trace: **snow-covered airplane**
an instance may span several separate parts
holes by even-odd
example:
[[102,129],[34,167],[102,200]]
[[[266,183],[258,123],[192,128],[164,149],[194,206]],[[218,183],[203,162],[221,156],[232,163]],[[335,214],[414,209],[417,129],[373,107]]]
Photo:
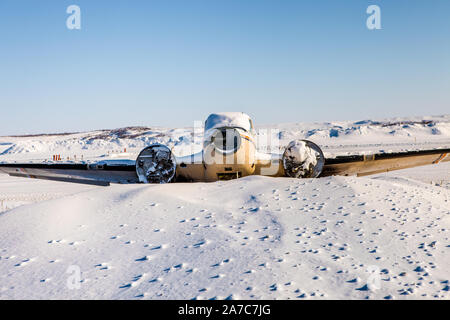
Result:
[[107,186],[111,183],[166,183],[178,181],[207,182],[237,178],[253,175],[262,175],[276,177],[313,178],[335,175],[354,175],[361,176],[418,166],[437,163],[450,160],[450,149],[440,149],[394,153],[387,153],[368,155],[352,155],[326,159],[319,146],[309,140],[294,140],[287,145],[282,153],[276,154],[262,153],[257,150],[255,130],[251,119],[247,114],[240,112],[212,113],[206,120],[204,129],[203,148],[201,152],[181,157],[176,157],[169,147],[159,144],[153,144],[142,150],[136,160],[129,163],[106,161],[91,163],[0,163],[0,170],[13,176],[81,183]]

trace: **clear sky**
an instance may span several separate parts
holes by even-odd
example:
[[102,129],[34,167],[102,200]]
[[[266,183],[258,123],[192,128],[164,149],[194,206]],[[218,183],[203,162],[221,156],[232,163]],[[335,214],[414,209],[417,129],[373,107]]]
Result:
[[[211,111],[245,111],[258,123],[347,120],[450,113],[450,1],[446,0],[308,0],[144,0],[140,1],[62,0],[0,0],[0,135],[46,132],[64,132],[138,125],[157,126],[192,126],[194,120],[203,120]],[[366,27],[367,7],[373,3],[381,7],[381,30],[370,30]],[[67,7],[73,3],[81,8],[81,30],[70,30],[66,27]]]

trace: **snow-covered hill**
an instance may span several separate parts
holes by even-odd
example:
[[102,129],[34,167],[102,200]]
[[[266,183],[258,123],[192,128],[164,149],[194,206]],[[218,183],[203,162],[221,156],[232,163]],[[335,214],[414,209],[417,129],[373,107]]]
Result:
[[[403,118],[399,118],[376,121],[371,120],[352,122],[312,123],[293,123],[257,126],[257,131],[260,142],[261,151],[267,151],[265,144],[267,135],[273,137],[272,141],[277,140],[279,148],[283,148],[293,139],[309,139],[321,146],[327,157],[332,157],[337,155],[400,151],[446,147],[450,147],[450,114],[442,116]],[[102,130],[82,133],[4,137],[0,137],[0,161],[35,161],[52,160],[52,155],[59,154],[63,160],[77,161],[84,160],[96,160],[116,156],[121,153],[125,153],[122,157],[136,158],[137,154],[145,147],[153,143],[162,143],[174,148],[174,152],[179,155],[184,155],[201,150],[202,131],[194,131],[193,127],[176,129],[141,127],[130,127],[111,130]],[[269,150],[276,151],[277,145],[271,145]]]

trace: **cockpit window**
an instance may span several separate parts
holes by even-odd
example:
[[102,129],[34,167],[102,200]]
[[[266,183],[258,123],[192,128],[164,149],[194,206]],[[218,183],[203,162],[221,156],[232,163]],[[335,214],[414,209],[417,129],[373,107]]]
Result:
[[215,131],[215,132],[211,138],[211,140],[217,150],[223,153],[227,153],[234,152],[240,148],[241,142],[241,137],[239,132],[235,129],[227,129],[223,128]]

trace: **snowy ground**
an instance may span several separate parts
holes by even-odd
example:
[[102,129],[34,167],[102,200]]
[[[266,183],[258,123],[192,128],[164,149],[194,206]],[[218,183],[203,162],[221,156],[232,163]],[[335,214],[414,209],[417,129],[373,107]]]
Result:
[[[16,178],[0,175],[0,299],[70,299],[74,298],[105,299],[432,299],[450,299],[450,162],[361,178],[351,177],[335,177],[301,180],[286,178],[249,177],[229,182],[156,185],[113,185],[107,188]],[[427,124],[418,125],[414,132],[429,130],[420,137],[423,144],[409,144],[404,140],[378,140],[379,150],[394,145],[399,148],[436,144],[449,148],[448,118],[438,126],[441,133],[435,135]],[[29,159],[52,155],[54,150],[47,146],[60,141],[64,147],[70,145],[67,139],[51,137],[40,152],[18,152],[17,145],[30,145],[28,138],[0,138],[12,144],[0,146],[8,150],[0,159],[8,162],[15,157]],[[329,150],[344,150],[344,146],[359,145],[364,152],[377,145],[368,132],[365,144],[346,135],[323,139],[328,142]],[[106,154],[108,147],[91,149]],[[288,140],[297,132],[285,131]],[[376,135],[381,135],[385,127],[379,126]],[[77,269],[81,273],[77,283]]]
[[[443,187],[412,179],[414,171],[410,169],[405,177],[398,172],[368,178],[340,177],[301,180],[282,178],[251,177],[229,182],[157,185],[115,185],[109,188],[73,185],[0,176],[0,195],[12,198],[15,190],[20,201],[31,203],[0,214],[0,299],[17,298],[161,299],[274,299],[347,298],[356,299],[449,298],[450,262],[450,191]],[[81,272],[79,289],[70,289],[67,283],[72,275],[70,266],[77,266]],[[449,163],[428,168],[428,178],[432,172],[437,176],[450,171]]]

